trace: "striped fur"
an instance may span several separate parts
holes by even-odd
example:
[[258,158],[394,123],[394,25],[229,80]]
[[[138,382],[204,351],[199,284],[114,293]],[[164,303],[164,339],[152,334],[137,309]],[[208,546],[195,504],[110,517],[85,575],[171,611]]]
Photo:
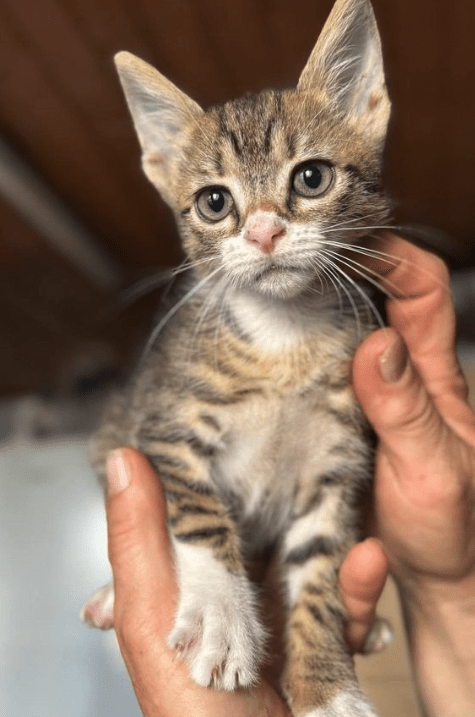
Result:
[[[360,503],[371,486],[372,454],[370,434],[351,390],[350,373],[354,348],[370,328],[361,309],[361,289],[349,283],[337,291],[339,269],[329,262],[328,241],[358,241],[369,219],[373,225],[386,219],[390,206],[381,186],[381,156],[389,110],[382,69],[379,40],[372,10],[367,0],[338,0],[296,89],[282,92],[266,91],[204,111],[156,71],[124,52],[116,60],[143,151],[144,170],[173,210],[191,268],[167,320],[161,320],[128,390],[113,401],[93,444],[94,463],[101,476],[108,451],[125,444],[138,449],[151,459],[165,488],[181,593],[175,629],[169,644],[187,657],[193,677],[201,684],[230,689],[255,682],[265,642],[246,561],[278,549],[287,599],[287,662],[282,686],[295,716],[375,716],[359,689],[343,635],[345,616],[337,588],[338,567],[360,533]],[[312,160],[329,186],[315,197],[297,191],[296,174]]]

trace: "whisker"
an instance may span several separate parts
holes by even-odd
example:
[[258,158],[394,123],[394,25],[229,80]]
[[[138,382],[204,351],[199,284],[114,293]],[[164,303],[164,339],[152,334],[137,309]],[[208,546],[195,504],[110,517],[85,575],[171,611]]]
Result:
[[[396,300],[396,295],[390,294],[381,282],[385,282],[389,286],[391,286],[396,292],[397,286],[386,277],[383,276],[376,271],[362,264],[356,260],[349,257],[344,256],[339,252],[333,251],[324,247],[321,252],[329,252],[332,256],[356,271],[368,281],[384,293],[391,299]],[[389,263],[394,266],[399,265],[394,261],[378,256],[378,258]],[[368,255],[365,250],[361,251],[361,252],[355,249],[355,253],[357,253],[374,258],[374,255]],[[328,242],[329,245],[339,247],[338,243],[334,242]],[[372,280],[369,275],[376,277],[376,280]],[[350,244],[347,248],[352,248]]]
[[[391,257],[391,255],[398,264],[403,264],[409,267],[414,269],[421,274],[428,276],[432,280],[436,282],[442,288],[450,293],[450,284],[443,281],[432,272],[422,267],[417,263],[404,258],[400,258],[395,255],[386,254],[386,256]],[[381,240],[389,243],[391,240],[388,238],[382,237],[378,235],[376,238],[381,241]]]
[[[332,260],[325,257],[325,267],[327,272],[334,278],[338,285],[345,293],[352,308],[356,323],[358,336],[362,336],[361,323],[358,308],[350,291],[349,291],[341,280],[341,276],[348,278],[344,273],[342,273]],[[340,311],[342,312],[343,308],[340,302]]]
[[339,232],[344,231],[350,231],[354,232],[356,229],[364,231],[373,231],[385,229],[388,230],[394,230],[394,225],[372,225],[366,226],[362,225],[358,225],[355,227],[350,227],[346,226],[351,220],[347,221],[344,225],[338,226],[325,228],[325,231],[330,230],[337,229]]
[[186,260],[181,264],[173,270],[173,274],[178,275],[176,274],[182,273],[189,270],[201,265],[209,264],[215,261],[214,257],[207,257],[197,260]]
[[[359,267],[358,263],[351,260],[349,260],[351,263],[346,262],[341,256],[336,253],[329,250],[324,251],[325,255],[335,268],[350,283],[363,299],[364,304],[373,312],[373,315],[381,328],[385,328],[385,325],[380,313],[372,300],[356,282],[343,271],[332,259],[336,259],[349,268],[355,271],[370,283],[380,288],[376,281],[365,275],[358,267]],[[389,292],[384,291],[389,297],[394,299]],[[368,314],[368,318],[370,318],[372,314]],[[328,258],[330,255],[331,259]]]
[[[317,257],[313,257],[312,267],[316,266],[319,270],[318,275],[321,287],[321,292],[316,292],[319,296],[323,296],[331,290],[329,287],[328,282],[329,281],[337,295],[339,303],[339,309],[340,313],[343,313],[343,304],[338,283],[332,275],[327,269],[326,263]],[[322,278],[322,274],[325,279],[327,288],[324,288]]]
[[204,322],[212,311],[216,308],[220,300],[228,285],[227,277],[223,276],[218,281],[212,288],[210,293],[207,296],[201,307],[199,318],[193,333],[193,342],[195,342],[200,335],[204,340],[201,329]]
[[164,267],[145,277],[135,282],[130,286],[121,291],[118,298],[118,302],[122,307],[127,307],[149,293],[164,286],[168,282],[172,282],[175,277],[197,266],[210,263],[214,260],[210,258],[193,261],[186,259],[176,267],[169,268]]
[[223,270],[222,267],[218,267],[212,272],[201,280],[176,303],[159,322],[152,332],[143,352],[141,361],[143,361],[150,351],[156,339],[165,325],[179,310],[186,303],[207,283],[217,274]]
[[[330,250],[323,250],[330,253],[332,257],[336,259],[353,271],[357,273],[368,282],[384,294],[388,298],[394,302],[401,304],[402,299],[398,298],[396,294],[391,292],[387,287],[389,287],[396,292],[398,287],[386,277],[382,277],[379,273],[365,266],[359,262],[349,257],[342,257],[338,252],[334,252]],[[376,276],[376,279],[371,278]]]
[[[429,277],[445,290],[450,291],[450,286],[444,282],[432,272],[419,266],[417,263],[393,254],[388,253],[366,247],[359,247],[358,245],[328,240],[326,239],[324,245],[333,246],[339,249],[343,249],[366,256],[384,261],[394,267],[403,264]],[[397,293],[397,287],[386,277],[382,276],[377,272],[368,269],[373,275],[377,276],[389,286],[390,284]]]
[[392,264],[393,266],[397,266],[403,260],[395,255],[368,247],[363,247],[357,244],[331,240],[329,239],[325,239],[324,244],[330,246],[351,251],[365,255],[371,258],[377,258]]
[[[323,231],[332,230],[346,227],[350,224],[355,224],[362,221],[369,220],[373,217],[381,217],[381,211],[374,211],[361,216],[357,216],[352,219],[348,219],[346,218],[334,224],[324,228]],[[389,227],[384,227],[379,225],[374,227],[374,229],[383,228],[393,229],[393,226]],[[354,227],[350,229],[354,230]]]
[[123,307],[127,307],[147,294],[165,285],[165,284],[173,279],[173,274],[171,269],[162,269],[150,275],[139,280],[119,293],[118,300],[119,305]]

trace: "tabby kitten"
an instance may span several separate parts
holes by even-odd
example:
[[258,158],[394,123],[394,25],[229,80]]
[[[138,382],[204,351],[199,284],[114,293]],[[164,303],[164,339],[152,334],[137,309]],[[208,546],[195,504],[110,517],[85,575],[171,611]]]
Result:
[[[175,624],[168,645],[185,656],[197,684],[230,690],[255,684],[266,638],[244,561],[278,550],[288,612],[286,632],[287,660],[282,685],[295,717],[374,717],[376,713],[359,689],[344,635],[345,612],[338,593],[338,569],[351,546],[359,539],[359,501],[372,482],[372,454],[367,427],[350,385],[350,367],[355,347],[369,327],[353,316],[361,289],[350,279],[340,285],[338,255],[342,246],[363,237],[367,225],[386,221],[390,205],[381,188],[381,158],[390,110],[376,22],[369,0],[337,0],[295,89],[251,95],[205,111],[149,65],[123,51],[115,60],[142,148],[144,171],[174,212],[190,268],[171,308],[158,324],[132,383],[111,405],[93,444],[94,464],[102,477],[108,451],[126,444],[142,451],[154,465],[165,488],[180,594]],[[112,592],[107,589],[86,608],[86,618],[103,626],[112,620]]]

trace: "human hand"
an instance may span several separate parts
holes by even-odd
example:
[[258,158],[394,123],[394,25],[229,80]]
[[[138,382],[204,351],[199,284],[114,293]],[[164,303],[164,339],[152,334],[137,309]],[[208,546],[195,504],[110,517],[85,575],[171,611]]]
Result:
[[[232,693],[203,688],[194,683],[188,673],[187,667],[165,643],[173,625],[177,594],[177,588],[167,531],[165,499],[155,472],[144,457],[131,449],[123,449],[111,456],[108,465],[110,485],[107,502],[109,555],[114,575],[115,596],[114,621],[120,647],[140,705],[145,717],[182,717],[188,715],[207,717],[230,715],[237,717],[291,717],[288,709],[276,691],[264,679],[252,690],[240,690]],[[373,541],[367,541],[354,549],[342,571],[342,595],[350,617],[348,624],[348,639],[353,652],[361,647],[374,618],[374,607],[384,584],[386,560],[378,544]]]
[[432,717],[471,717],[475,712],[475,415],[467,401],[467,387],[457,362],[455,351],[455,316],[449,292],[448,272],[441,260],[390,234],[384,246],[385,252],[400,259],[384,271],[384,261],[370,269],[382,273],[381,283],[394,295],[388,302],[389,328],[375,332],[364,341],[357,352],[353,366],[353,384],[361,405],[379,438],[375,469],[375,531],[382,541],[401,594],[417,682],[426,711]]
[[356,354],[353,370],[354,388],[365,413],[378,434],[379,442],[376,457],[375,502],[376,532],[383,542],[393,572],[406,588],[414,591],[441,590],[447,583],[452,593],[455,580],[463,590],[464,580],[473,578],[475,566],[475,415],[467,402],[467,388],[455,355],[455,315],[449,291],[448,271],[441,260],[393,235],[388,235],[384,247],[386,252],[399,258],[397,265],[379,265],[385,275],[381,282],[394,296],[388,303],[388,318],[392,328],[379,330],[365,340]]

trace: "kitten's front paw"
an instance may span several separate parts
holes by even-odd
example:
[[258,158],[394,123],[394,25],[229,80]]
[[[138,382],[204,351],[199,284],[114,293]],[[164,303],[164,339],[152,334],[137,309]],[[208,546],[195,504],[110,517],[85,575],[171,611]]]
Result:
[[198,684],[231,691],[239,687],[249,687],[257,681],[259,663],[262,656],[265,634],[257,616],[251,588],[246,578],[242,576],[234,576],[229,574],[222,576],[221,584],[195,585],[193,590],[188,585],[182,592],[174,629],[168,639],[169,646],[182,654],[187,659],[192,677]]
[[114,589],[112,584],[107,584],[101,588],[89,599],[81,610],[80,617],[87,626],[103,629],[111,629],[114,625]]
[[341,690],[332,701],[328,704],[310,711],[298,714],[297,717],[380,717],[365,697],[358,689],[353,690]]

